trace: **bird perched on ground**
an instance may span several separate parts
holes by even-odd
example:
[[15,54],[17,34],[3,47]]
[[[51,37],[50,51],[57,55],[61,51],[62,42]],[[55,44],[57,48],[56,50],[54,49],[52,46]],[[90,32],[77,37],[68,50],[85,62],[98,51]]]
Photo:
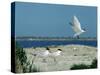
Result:
[[68,23],[72,26],[72,28],[74,31],[75,32],[74,37],[80,38],[79,37],[79,35],[83,33],[84,31],[85,33],[85,29],[83,29],[82,30],[81,25],[77,17],[75,16],[74,15],[72,22]]
[[49,53],[49,48],[46,48],[46,50],[39,52],[41,51],[37,52],[31,53],[34,57],[33,61],[35,61],[36,56],[37,57],[39,57],[43,58],[43,62],[46,62],[46,58],[48,57]]
[[57,56],[61,55],[62,50],[60,49],[59,49],[55,52],[49,53],[49,57],[50,56],[54,58],[54,62],[57,62],[56,59]]

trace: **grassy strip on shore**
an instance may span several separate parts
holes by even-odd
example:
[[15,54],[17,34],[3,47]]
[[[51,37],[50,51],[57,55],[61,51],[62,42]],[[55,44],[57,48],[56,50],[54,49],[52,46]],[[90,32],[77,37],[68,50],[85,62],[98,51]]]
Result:
[[94,59],[91,64],[92,65],[80,64],[75,64],[70,68],[71,70],[84,69],[90,69],[97,68],[97,59]]

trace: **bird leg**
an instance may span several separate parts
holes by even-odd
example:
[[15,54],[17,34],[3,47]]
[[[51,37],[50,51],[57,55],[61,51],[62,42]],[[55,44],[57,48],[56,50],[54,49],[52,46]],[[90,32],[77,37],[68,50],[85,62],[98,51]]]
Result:
[[54,56],[54,62],[57,62],[56,58]]

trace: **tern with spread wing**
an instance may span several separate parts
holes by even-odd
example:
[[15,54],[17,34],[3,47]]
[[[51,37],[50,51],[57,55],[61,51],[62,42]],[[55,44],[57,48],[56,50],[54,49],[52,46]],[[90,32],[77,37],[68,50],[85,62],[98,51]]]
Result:
[[81,28],[81,25],[77,17],[75,16],[74,15],[72,22],[69,24],[73,27],[72,28],[74,31],[75,32],[74,37],[80,38],[79,37],[79,35],[83,33],[84,31],[85,33],[85,30]]

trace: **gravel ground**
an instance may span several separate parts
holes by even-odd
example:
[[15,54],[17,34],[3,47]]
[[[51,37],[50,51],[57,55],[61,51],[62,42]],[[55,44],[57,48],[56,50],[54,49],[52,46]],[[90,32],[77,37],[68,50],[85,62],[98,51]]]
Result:
[[[32,53],[39,51],[37,52],[43,51],[47,48],[43,47],[31,48],[24,48],[25,51],[27,56],[27,61],[31,64],[36,66],[38,70],[42,72],[51,71],[63,71],[68,70],[70,69],[72,65],[77,64],[83,64],[90,65],[93,59],[97,58],[97,48],[95,47],[80,45],[62,45],[58,46],[51,46],[48,48],[52,51],[50,52],[54,52],[58,50],[56,49],[61,49],[62,51],[61,55],[56,57],[56,62],[53,60],[55,59],[49,56],[46,58],[46,62],[43,62],[43,58],[41,57],[36,57],[35,61],[34,59],[34,55],[33,57]],[[31,62],[34,60],[34,63]]]

